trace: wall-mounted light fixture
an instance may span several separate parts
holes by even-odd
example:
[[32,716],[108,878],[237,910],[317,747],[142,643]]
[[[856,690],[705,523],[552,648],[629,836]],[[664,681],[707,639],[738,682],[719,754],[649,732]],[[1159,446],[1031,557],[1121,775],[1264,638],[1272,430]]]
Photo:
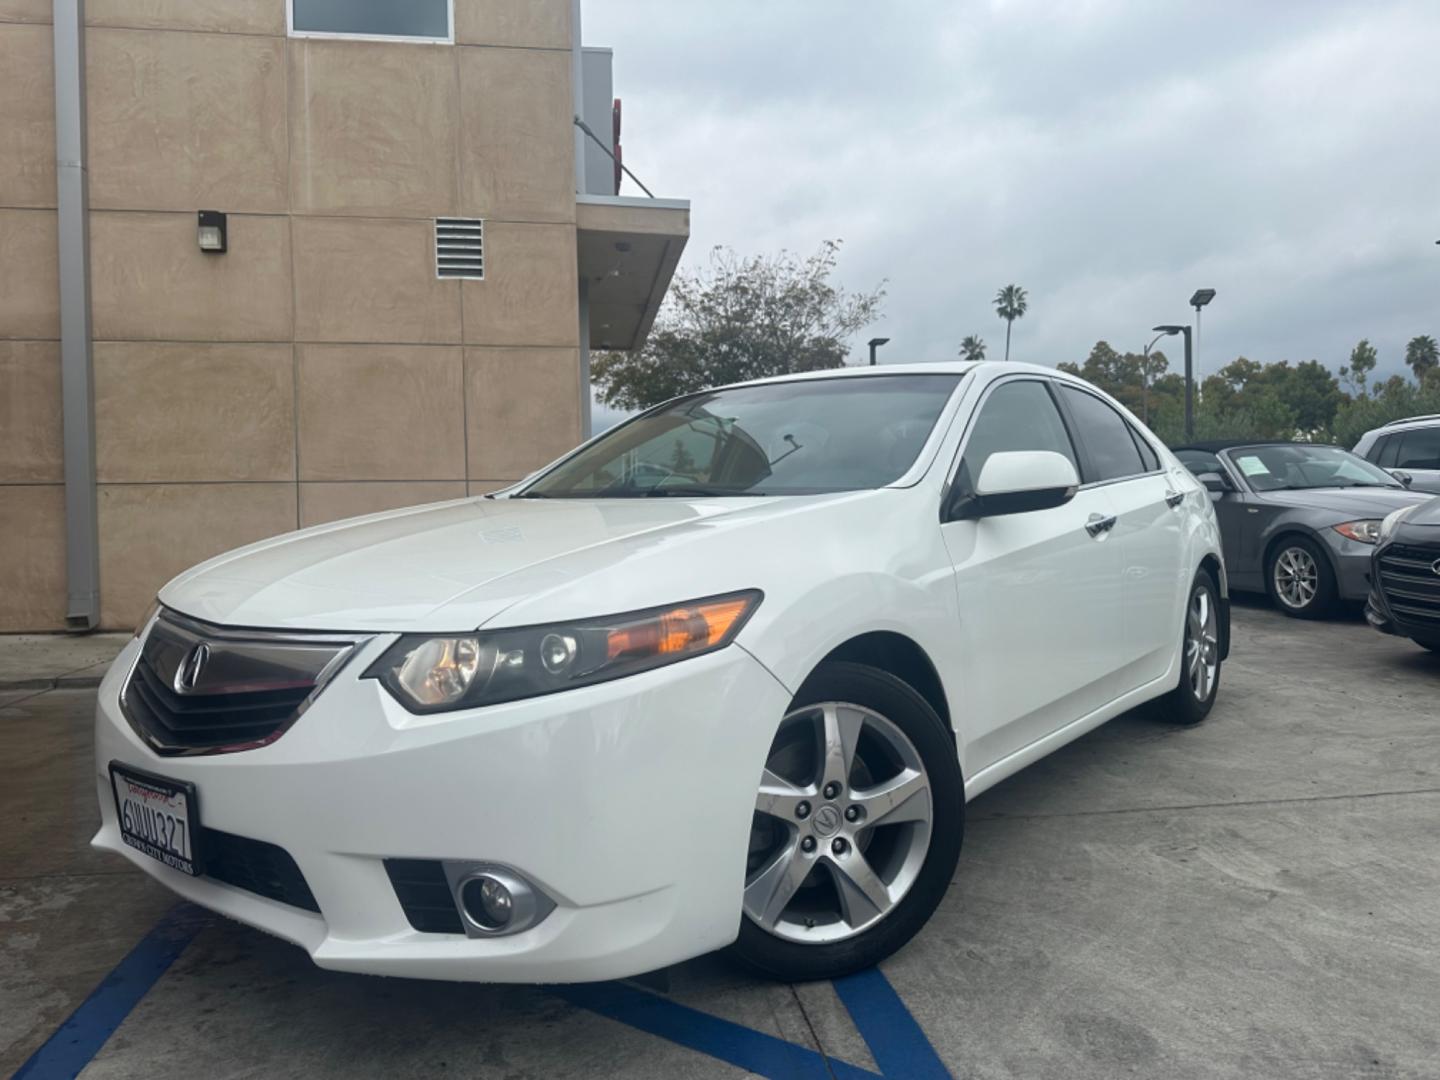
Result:
[[227,252],[227,218],[224,212],[201,210],[198,214],[198,228],[197,235],[198,245],[202,252],[209,254],[219,254]]

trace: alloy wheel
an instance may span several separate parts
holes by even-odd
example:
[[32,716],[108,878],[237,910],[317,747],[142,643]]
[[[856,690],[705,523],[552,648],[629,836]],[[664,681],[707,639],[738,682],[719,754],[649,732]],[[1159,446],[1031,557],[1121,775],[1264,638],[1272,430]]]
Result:
[[1314,600],[1319,590],[1319,570],[1311,553],[1300,547],[1289,547],[1280,552],[1274,563],[1273,577],[1276,594],[1286,606],[1298,610],[1308,607]]
[[911,889],[926,859],[934,820],[930,782],[917,749],[897,725],[873,710],[842,702],[824,702],[794,710],[783,719],[766,764],[755,803],[743,904],[748,919],[781,939],[802,943],[832,943],[854,937],[889,915]]
[[1212,693],[1218,673],[1219,661],[1218,620],[1213,596],[1208,586],[1200,585],[1193,591],[1187,613],[1185,641],[1185,653],[1189,685],[1197,701],[1206,702]]

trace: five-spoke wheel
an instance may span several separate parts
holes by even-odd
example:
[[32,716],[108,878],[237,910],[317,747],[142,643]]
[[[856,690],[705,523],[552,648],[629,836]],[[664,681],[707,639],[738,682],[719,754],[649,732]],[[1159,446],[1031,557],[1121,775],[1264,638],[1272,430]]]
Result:
[[742,925],[736,949],[744,960],[772,975],[791,980],[829,978],[873,964],[902,946],[926,921],[948,886],[958,855],[963,825],[963,790],[953,738],[933,708],[908,685],[878,670],[853,663],[821,664],[781,721],[758,785],[746,869]]
[[895,724],[873,710],[850,703],[828,701],[795,709],[784,718],[758,790],[744,900],[745,913],[751,920],[777,936],[798,942],[833,942],[854,936],[888,915],[913,885],[929,846],[933,815],[929,782],[916,747]]

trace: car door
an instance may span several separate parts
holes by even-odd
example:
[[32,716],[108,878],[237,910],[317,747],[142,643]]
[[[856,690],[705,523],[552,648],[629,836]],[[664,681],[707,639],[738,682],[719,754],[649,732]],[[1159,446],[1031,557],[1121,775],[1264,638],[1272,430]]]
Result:
[[1181,613],[1189,582],[1184,564],[1183,495],[1147,438],[1102,397],[1078,386],[1061,382],[1058,392],[1082,457],[1082,479],[1106,491],[1117,519],[1113,537],[1124,564],[1123,690],[1133,689],[1160,677],[1169,669],[1182,629]]
[[[949,662],[962,676],[966,703],[961,717],[968,769],[980,771],[1101,706],[1114,697],[1113,674],[1120,661],[1123,632],[1121,559],[1105,523],[1115,517],[1108,493],[1102,488],[1081,488],[1067,504],[1045,510],[941,523],[959,602],[959,622]],[[1062,454],[1078,467],[1079,460],[1046,378],[1009,377],[988,387],[969,423],[951,479],[951,489],[970,490],[989,456],[1000,451],[1043,450]]]

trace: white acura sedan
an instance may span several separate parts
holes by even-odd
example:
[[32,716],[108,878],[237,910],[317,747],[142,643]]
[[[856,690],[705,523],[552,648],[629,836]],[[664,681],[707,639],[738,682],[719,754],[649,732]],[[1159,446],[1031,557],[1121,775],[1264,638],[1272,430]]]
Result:
[[187,899],[300,944],[323,968],[464,981],[566,982],[628,976],[731,945],[746,963],[785,980],[831,977],[876,963],[908,942],[938,906],[955,872],[968,798],[1119,713],[1155,698],[1166,718],[1193,724],[1211,710],[1228,641],[1228,607],[1219,536],[1207,491],[1133,416],[1077,378],[1024,364],[954,363],[810,373],[697,393],[641,413],[505,493],[339,521],[213,558],[173,580],[99,689],[95,771],[103,823],[93,843],[122,855]]

